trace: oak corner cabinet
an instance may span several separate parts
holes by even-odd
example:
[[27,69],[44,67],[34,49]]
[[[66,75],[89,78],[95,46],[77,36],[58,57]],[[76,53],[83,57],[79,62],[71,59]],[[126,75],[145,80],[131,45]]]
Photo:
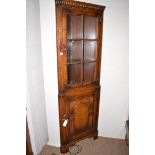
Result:
[[99,105],[100,93],[100,75],[102,40],[103,14],[105,7],[106,6],[102,6],[93,4],[70,0],[56,0],[56,26],[57,44],[58,80],[59,92],[58,96],[59,100],[59,120],[60,128],[61,148],[61,153],[65,153],[68,152],[70,146],[72,146],[77,142],[85,138],[92,137],[97,140],[98,134],[98,128],[97,130],[98,122]]

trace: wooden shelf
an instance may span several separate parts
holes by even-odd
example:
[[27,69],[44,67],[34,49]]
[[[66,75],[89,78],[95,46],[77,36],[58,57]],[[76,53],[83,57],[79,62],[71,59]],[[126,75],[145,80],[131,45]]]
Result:
[[82,62],[87,63],[97,62],[95,61],[97,60],[89,60],[87,59]]
[[77,59],[69,59],[67,62],[68,65],[78,64],[83,63],[89,63],[96,62],[96,60],[91,60],[85,59],[87,60]]
[[79,64],[83,61],[80,59],[69,59],[67,62],[68,65],[73,64]]
[[98,41],[98,39],[67,39],[67,40],[72,42],[73,41]]

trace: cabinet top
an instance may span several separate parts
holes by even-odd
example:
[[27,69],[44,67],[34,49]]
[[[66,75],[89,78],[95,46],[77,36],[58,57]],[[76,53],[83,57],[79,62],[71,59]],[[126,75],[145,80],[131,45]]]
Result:
[[105,6],[99,5],[88,3],[78,1],[68,0],[54,0],[56,1],[56,5],[60,5],[73,9],[71,8],[75,9],[73,8],[87,9],[92,9],[99,10],[103,11],[105,8]]

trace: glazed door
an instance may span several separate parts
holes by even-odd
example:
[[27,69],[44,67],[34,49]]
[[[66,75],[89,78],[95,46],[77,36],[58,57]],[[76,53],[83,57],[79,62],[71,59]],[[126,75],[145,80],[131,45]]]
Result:
[[66,85],[71,87],[92,84],[90,83],[95,82],[100,79],[99,78],[99,60],[101,59],[97,59],[100,57],[98,50],[98,44],[99,22],[99,17],[96,15],[89,15],[80,13],[76,13],[69,11],[63,11],[63,19],[62,23],[63,23],[62,45],[62,53],[64,62],[63,66],[64,74],[64,89]]

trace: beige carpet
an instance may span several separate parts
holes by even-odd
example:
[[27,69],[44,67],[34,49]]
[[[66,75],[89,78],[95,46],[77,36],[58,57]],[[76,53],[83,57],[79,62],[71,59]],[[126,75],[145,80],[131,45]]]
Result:
[[[82,147],[82,152],[76,155],[129,155],[129,147],[125,144],[124,140],[123,140],[108,138],[99,137],[97,140],[90,139],[86,139],[77,143],[79,145]],[[52,153],[55,153],[55,155],[62,155],[59,150],[59,148],[47,145],[45,146],[44,146],[40,154],[41,155],[52,155]],[[68,153],[64,155],[70,155],[70,153]]]

